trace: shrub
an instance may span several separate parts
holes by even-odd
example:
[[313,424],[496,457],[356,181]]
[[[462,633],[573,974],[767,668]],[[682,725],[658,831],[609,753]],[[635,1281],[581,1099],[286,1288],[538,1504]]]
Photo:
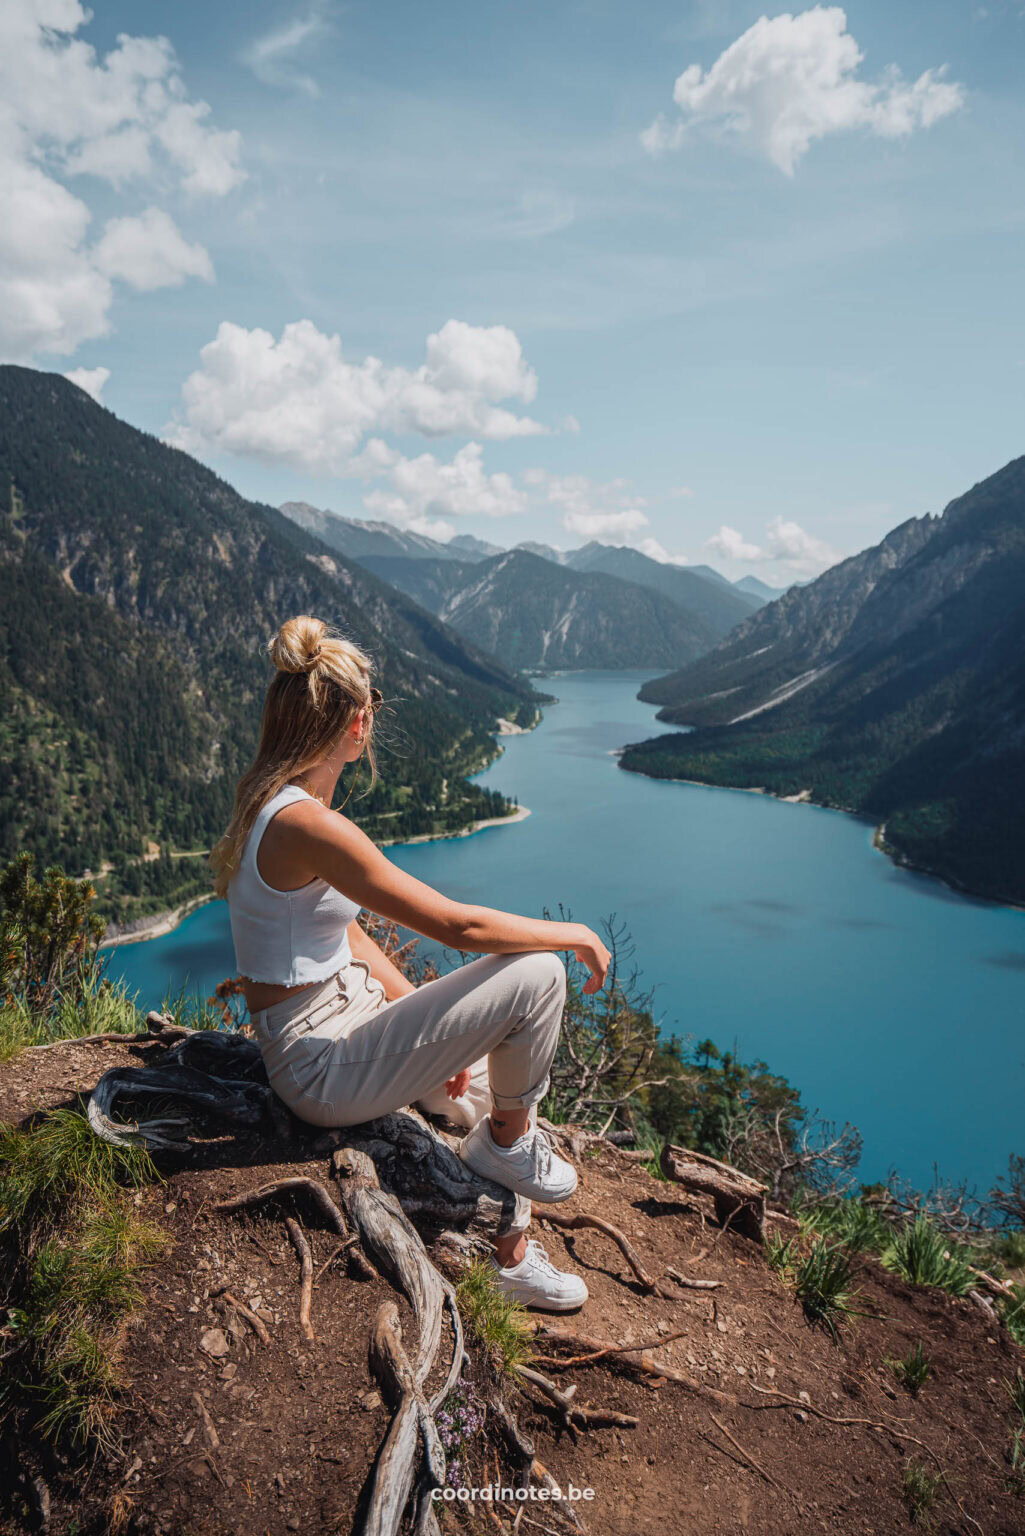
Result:
[[76,999],[90,970],[106,925],[92,910],[96,892],[89,882],[68,877],[57,867],[48,868],[40,880],[35,877],[33,855],[23,852],[0,870],[0,1002],[22,999],[34,1014],[47,1014],[60,998]]
[[959,1296],[965,1295],[976,1282],[966,1259],[953,1240],[945,1236],[927,1217],[920,1216],[894,1237],[882,1258],[884,1265],[912,1284],[937,1287]]

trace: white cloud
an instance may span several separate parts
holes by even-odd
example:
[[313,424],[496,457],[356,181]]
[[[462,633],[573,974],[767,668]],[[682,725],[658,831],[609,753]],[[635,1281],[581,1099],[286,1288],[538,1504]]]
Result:
[[108,276],[122,279],[137,290],[146,291],[169,286],[179,286],[190,276],[213,282],[214,273],[210,257],[202,245],[187,243],[168,213],[151,206],[140,215],[116,218],[109,221],[94,251],[96,267]]
[[842,557],[832,546],[803,529],[798,523],[776,516],[767,525],[765,543],[760,545],[747,540],[738,530],[723,524],[717,534],[708,540],[705,547],[711,554],[727,560],[740,561],[750,565],[775,566],[793,578],[818,575]]
[[497,402],[513,397],[529,401],[536,394],[537,378],[524,361],[518,337],[505,327],[478,328],[452,319],[426,341],[426,362],[415,369],[388,366],[373,355],[352,363],[343,356],[340,336],[323,334],[309,319],[286,324],[278,341],[268,331],[222,322],[215,338],[200,350],[201,365],[183,384],[184,420],[168,427],[169,440],[191,452],[230,452],[319,473],[351,474],[350,460],[366,435],[385,431],[411,432],[430,437],[456,434],[500,440],[545,432],[538,422],[505,409]]
[[677,485],[679,486],[670,487],[667,493],[670,498],[677,499],[688,499],[693,497],[695,493],[691,487],[684,485]]
[[315,4],[305,12],[254,39],[241,54],[241,60],[263,84],[297,90],[313,98],[320,96],[319,87],[314,78],[297,67],[296,56],[309,51],[310,45],[320,41],[328,30],[324,6]]
[[800,13],[760,18],[719,56],[707,71],[693,63],[676,79],[673,98],[681,114],[671,122],[661,116],[640,137],[651,154],[681,146],[692,129],[706,125],[751,144],[789,176],[814,141],[834,133],[862,129],[883,138],[904,137],[958,110],[964,103],[963,87],[944,78],[946,67],[926,70],[913,82],[907,83],[896,66],[890,66],[877,83],[857,78],[864,56],[848,30],[843,8],[817,6]]
[[[91,18],[77,0],[6,0],[0,8],[0,183],[4,188],[4,215],[0,223],[0,357],[27,362],[38,353],[70,353],[83,341],[105,334],[114,293],[111,278],[88,243],[91,209],[63,183],[69,178],[87,176],[108,181],[114,188],[170,171],[185,192],[222,194],[241,182],[239,134],[211,128],[207,103],[190,100],[171,45],[166,39],[120,35],[114,48],[102,57],[78,35]],[[167,220],[177,240],[168,261],[180,272],[184,247],[193,266],[201,260]]]
[[450,538],[454,530],[451,523],[436,521],[441,518],[475,515],[498,517],[516,514],[526,510],[527,499],[507,473],[488,474],[484,471],[481,445],[471,442],[458,450],[450,463],[441,462],[428,452],[411,459],[395,455],[386,470],[391,489],[370,491],[363,503],[370,512],[418,532],[425,532],[439,538]]
[[765,552],[760,546],[745,540],[739,531],[727,525],[721,525],[718,533],[709,539],[705,546],[710,553],[725,559],[759,561],[766,558]]
[[563,528],[585,538],[623,544],[635,542],[630,536],[648,525],[643,499],[629,494],[627,481],[621,478],[608,482],[597,482],[582,474],[555,475],[539,467],[523,471],[522,479],[542,501],[561,510]]
[[680,565],[687,565],[691,563],[688,557],[682,554],[671,554],[661,543],[658,539],[648,536],[640,540],[636,546],[640,552],[661,563]]
[[91,369],[81,367],[65,372],[64,377],[90,395],[96,402],[101,403],[102,391],[110,376],[110,370],[101,365]]

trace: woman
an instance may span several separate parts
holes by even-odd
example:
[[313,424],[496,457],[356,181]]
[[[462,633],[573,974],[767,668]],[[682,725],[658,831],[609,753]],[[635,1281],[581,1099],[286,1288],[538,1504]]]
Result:
[[[538,1243],[526,1239],[531,1201],[561,1201],[573,1194],[577,1175],[536,1126],[536,1105],[545,1096],[561,1023],[567,978],[558,951],[572,951],[591,973],[583,989],[592,993],[604,984],[610,956],[598,936],[582,924],[535,920],[451,900],[396,867],[354,823],[329,808],[343,767],[367,754],[373,768],[371,725],[382,695],[371,686],[368,656],[317,620],[303,615],[285,623],[268,648],[277,671],[268,689],[256,758],[238,785],[231,823],[212,854],[218,894],[227,897],[236,956],[254,1029],[273,1088],[299,1118],[320,1126],[354,1125],[414,1103],[470,1126],[459,1153],[470,1168],[517,1193],[515,1215],[496,1243],[497,1285],[525,1304],[559,1312],[581,1306],[588,1294],[581,1277],[555,1269]],[[484,957],[415,989],[355,921],[362,907],[455,949],[482,952]]]

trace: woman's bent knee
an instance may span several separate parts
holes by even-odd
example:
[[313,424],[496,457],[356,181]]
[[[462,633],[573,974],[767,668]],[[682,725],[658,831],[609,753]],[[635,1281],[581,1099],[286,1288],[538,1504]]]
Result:
[[561,996],[565,996],[567,982],[565,965],[558,953],[547,951],[530,951],[518,955],[516,963],[524,973],[532,990],[541,995],[554,990]]

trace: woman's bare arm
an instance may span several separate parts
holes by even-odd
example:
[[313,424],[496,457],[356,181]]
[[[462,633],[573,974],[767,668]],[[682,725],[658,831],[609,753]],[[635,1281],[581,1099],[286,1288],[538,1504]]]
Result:
[[366,962],[372,975],[383,986],[387,1000],[391,1001],[415,990],[413,984],[386,955],[377,943],[365,931],[355,919],[348,929],[349,944],[353,957]]
[[572,951],[592,973],[583,990],[593,993],[603,985],[611,956],[599,937],[583,924],[530,918],[482,906],[456,902],[397,867],[354,823],[312,801],[287,808],[288,828],[295,853],[304,866],[363,907],[446,946],[465,951],[497,954],[527,951]]

